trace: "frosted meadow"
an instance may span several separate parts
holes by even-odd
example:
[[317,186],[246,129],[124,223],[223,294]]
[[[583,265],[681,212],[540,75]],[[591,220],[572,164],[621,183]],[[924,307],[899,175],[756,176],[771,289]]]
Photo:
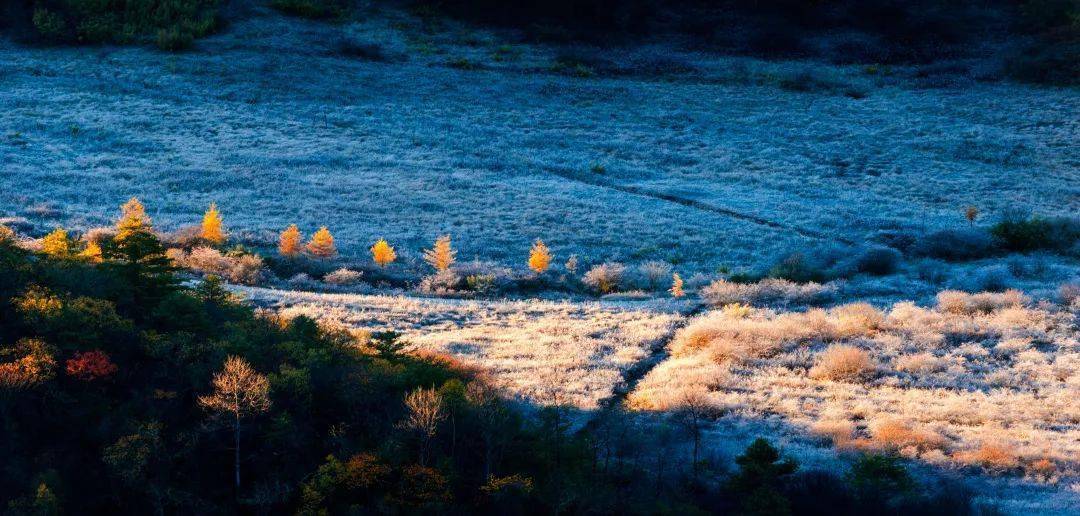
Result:
[[[694,414],[704,454],[726,464],[755,437],[767,437],[808,466],[848,464],[861,452],[897,453],[922,477],[958,479],[977,490],[979,499],[1010,514],[1080,512],[1080,246],[1066,221],[1046,232],[1063,244],[1034,249],[1001,249],[987,227],[1019,208],[1050,221],[1080,214],[1080,98],[1073,89],[980,80],[977,62],[959,77],[901,65],[886,70],[808,62],[715,56],[661,40],[607,52],[584,45],[577,52],[604,56],[589,74],[558,69],[560,46],[503,42],[499,33],[455,23],[421,32],[416,16],[394,12],[338,26],[262,15],[198,43],[216,51],[163,55],[144,48],[28,48],[0,40],[0,216],[28,249],[45,249],[44,234],[61,225],[82,241],[116,219],[116,205],[139,196],[192,282],[209,273],[227,279],[231,292],[286,320],[302,314],[365,339],[374,331],[400,331],[409,353],[445,357],[483,376],[522,406],[567,406],[577,427],[606,424],[607,409],[625,410],[626,420],[651,431]],[[277,256],[280,233],[292,223],[309,235],[323,225],[333,232],[333,253],[293,262]],[[192,228],[212,201],[220,208],[236,253],[199,244]],[[457,261],[434,275],[421,254],[439,235],[452,235]],[[554,257],[539,273],[525,267],[529,249],[540,238]],[[378,60],[344,53],[342,38],[378,44]],[[371,262],[368,249],[383,237],[397,253],[385,268]],[[671,448],[672,457],[689,464],[690,442],[684,434]],[[671,297],[674,273],[685,279],[686,296]]]

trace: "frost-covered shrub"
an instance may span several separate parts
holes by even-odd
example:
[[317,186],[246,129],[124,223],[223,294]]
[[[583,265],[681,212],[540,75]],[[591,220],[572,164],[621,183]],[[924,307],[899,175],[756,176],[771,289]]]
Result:
[[979,292],[983,291],[996,292],[1001,292],[1011,287],[1014,283],[1015,279],[1007,266],[999,264],[983,267],[970,271],[952,282],[952,287],[958,289],[970,292]]
[[454,293],[462,290],[465,285],[462,276],[457,272],[451,269],[445,269],[423,278],[418,286],[418,290],[422,293],[431,294],[442,295]]
[[479,293],[487,293],[493,291],[495,288],[496,277],[492,274],[474,274],[466,276],[466,287],[471,291]]
[[989,233],[980,229],[970,228],[936,231],[922,236],[912,248],[913,254],[950,261],[963,261],[979,259],[993,255],[996,250],[994,240]]
[[789,280],[768,278],[755,283],[735,283],[722,279],[715,281],[701,290],[701,296],[707,301],[715,306],[721,306],[733,303],[740,303],[753,305],[796,304],[814,304],[822,302],[830,298],[836,291],[836,286],[832,284],[823,285],[816,283],[799,284]]
[[934,285],[942,285],[948,278],[948,271],[949,267],[945,262],[934,259],[923,259],[916,264],[915,268],[917,277],[922,280]]
[[264,264],[262,258],[254,254],[230,255],[224,255],[216,249],[205,247],[196,247],[189,253],[179,249],[170,249],[167,254],[178,266],[206,274],[211,274],[219,276],[231,282],[252,285],[257,284],[264,278]]
[[797,252],[783,257],[767,271],[768,278],[787,280],[798,283],[820,283],[827,280],[827,274],[813,261],[809,259],[803,253]]
[[902,258],[900,252],[895,249],[884,247],[871,247],[864,250],[857,255],[853,261],[854,270],[856,272],[879,276],[889,275],[895,272]]
[[363,273],[345,268],[340,268],[328,274],[323,278],[324,282],[334,285],[342,286],[355,285],[361,281]]
[[619,263],[609,262],[592,267],[582,278],[582,282],[591,289],[601,294],[609,294],[623,287],[622,286],[626,272],[626,267]]
[[633,282],[635,287],[647,290],[655,291],[668,286],[671,280],[672,274],[672,267],[669,263],[661,261],[650,261],[639,265],[635,268]]
[[1030,299],[1018,290],[1011,290],[1001,293],[984,292],[975,294],[952,290],[947,290],[939,293],[936,298],[938,309],[947,313],[972,315],[979,313],[988,313],[1007,308],[1018,308],[1030,303]]
[[926,374],[944,371],[947,367],[947,363],[942,359],[928,352],[924,352],[911,355],[905,355],[900,357],[896,360],[895,367],[897,370],[915,374]]
[[820,354],[815,366],[809,372],[811,378],[838,381],[856,381],[867,377],[874,371],[876,367],[870,355],[867,351],[851,345],[839,344],[830,347]]
[[1060,286],[1058,290],[1058,296],[1063,303],[1067,305],[1073,305],[1080,304],[1080,282],[1072,282],[1068,283],[1065,283]]

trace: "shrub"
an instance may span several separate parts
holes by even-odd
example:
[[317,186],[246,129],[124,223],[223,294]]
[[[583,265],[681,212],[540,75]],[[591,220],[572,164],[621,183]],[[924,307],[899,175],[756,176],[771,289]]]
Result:
[[450,269],[444,269],[423,278],[418,286],[418,290],[423,293],[434,294],[449,294],[461,290],[462,286],[462,277],[456,272]]
[[265,272],[263,260],[258,255],[246,254],[238,256],[228,256],[215,249],[207,247],[198,247],[188,253],[180,249],[170,249],[166,255],[178,265],[201,273],[219,276],[231,282],[251,285],[258,284],[263,278]]
[[825,272],[812,265],[802,253],[793,253],[784,257],[777,263],[769,269],[767,276],[771,278],[787,280],[798,283],[824,282],[827,278]]
[[839,344],[831,346],[820,355],[816,364],[809,372],[811,378],[839,381],[857,381],[870,375],[875,370],[875,365],[868,352],[855,346]]
[[983,230],[975,228],[965,228],[956,230],[943,230],[926,234],[916,241],[912,250],[914,254],[948,261],[963,261],[979,259],[994,255],[996,249],[994,241],[990,234]]
[[323,278],[324,282],[334,285],[342,286],[355,285],[361,281],[363,273],[358,271],[354,271],[346,268],[340,268],[328,274]]
[[939,293],[936,298],[938,307],[941,312],[971,315],[979,313],[988,313],[1002,309],[1021,307],[1030,303],[1030,299],[1018,290],[1009,290],[1002,293],[984,293],[973,294],[952,290],[947,290]]
[[777,279],[765,279],[755,283],[735,283],[724,279],[720,279],[701,289],[701,296],[712,305],[721,306],[736,303],[755,305],[813,304],[825,301],[836,292],[836,288],[833,284],[823,285],[815,283],[798,284],[789,280]]
[[871,247],[858,254],[854,261],[854,268],[856,272],[879,276],[889,275],[895,272],[901,260],[901,256],[900,252],[894,249],[886,247]]
[[601,294],[609,294],[621,288],[625,273],[626,267],[619,263],[609,262],[592,267],[584,276],[582,280],[584,284],[593,290]]
[[990,230],[991,234],[995,237],[1003,248],[1013,251],[1026,252],[1045,249],[1062,251],[1067,249],[1080,239],[1080,220],[1064,218],[1046,219],[1036,216],[1025,218],[1014,216],[1007,216],[995,224]]
[[637,286],[644,289],[654,291],[661,289],[668,281],[672,276],[672,265],[663,261],[650,261],[640,265],[636,268]]
[[1019,466],[1019,460],[1015,450],[1012,446],[1002,443],[989,442],[982,445],[976,449],[959,452],[954,456],[959,462],[979,466],[992,473],[1002,473],[1015,468]]

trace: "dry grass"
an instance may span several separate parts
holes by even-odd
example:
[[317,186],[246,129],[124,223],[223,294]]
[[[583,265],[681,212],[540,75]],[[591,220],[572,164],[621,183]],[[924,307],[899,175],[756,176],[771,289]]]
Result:
[[306,315],[350,329],[383,330],[391,329],[402,333],[412,352],[451,356],[465,367],[475,368],[488,374],[496,385],[512,395],[540,404],[565,403],[581,409],[594,409],[599,401],[611,395],[615,387],[621,383],[623,372],[648,356],[649,350],[667,337],[680,316],[661,310],[666,306],[646,303],[580,303],[533,301],[473,301],[337,294],[318,294],[243,287],[242,291],[260,304],[277,306],[285,316]]
[[740,308],[719,310],[700,315],[679,331],[669,346],[672,357],[649,372],[629,398],[633,407],[644,410],[678,409],[679,391],[705,385],[715,409],[746,420],[782,420],[796,433],[808,432],[826,438],[840,449],[889,450],[936,465],[976,466],[993,473],[1027,472],[1037,478],[1035,463],[1046,459],[1053,465],[1054,479],[1076,479],[1080,472],[1080,374],[1080,333],[1075,322],[1080,315],[1075,306],[1034,303],[1018,292],[970,294],[944,291],[934,307],[923,307],[904,301],[882,310],[863,304],[794,312]]
[[841,344],[830,347],[820,355],[816,364],[809,372],[810,378],[838,381],[858,381],[871,375],[876,367],[868,352],[855,346]]

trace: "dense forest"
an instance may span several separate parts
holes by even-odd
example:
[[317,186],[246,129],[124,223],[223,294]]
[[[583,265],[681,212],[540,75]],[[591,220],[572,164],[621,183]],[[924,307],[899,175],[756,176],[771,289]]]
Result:
[[231,295],[216,278],[183,282],[140,203],[131,201],[113,231],[90,242],[55,237],[33,252],[11,230],[0,227],[0,418],[4,463],[0,476],[0,507],[9,514],[289,512],[312,513],[658,513],[737,512],[752,514],[966,513],[973,510],[968,493],[958,486],[922,486],[895,456],[866,455],[845,473],[805,470],[763,439],[752,444],[729,471],[705,458],[691,464],[666,464],[664,458],[672,442],[686,442],[705,415],[685,413],[664,424],[639,424],[615,407],[582,428],[566,406],[529,407],[507,400],[478,374],[445,358],[407,354],[395,334],[358,334],[323,326],[301,316],[290,320],[256,311]]

